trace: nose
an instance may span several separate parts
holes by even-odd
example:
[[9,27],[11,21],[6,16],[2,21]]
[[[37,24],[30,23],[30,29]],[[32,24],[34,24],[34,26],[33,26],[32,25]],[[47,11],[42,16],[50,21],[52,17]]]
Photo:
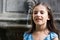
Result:
[[41,16],[41,13],[39,12],[37,12],[37,16]]

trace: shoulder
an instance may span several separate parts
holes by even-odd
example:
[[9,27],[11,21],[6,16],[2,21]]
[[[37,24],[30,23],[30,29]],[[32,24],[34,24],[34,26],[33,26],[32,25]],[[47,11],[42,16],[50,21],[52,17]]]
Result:
[[31,34],[30,34],[26,32],[23,34],[23,39],[25,40],[29,40],[27,39],[31,38]]
[[27,32],[24,32],[23,36],[25,37],[29,35]]
[[51,32],[50,35],[51,39],[53,39],[59,36],[57,35],[59,34],[54,33],[56,32]]

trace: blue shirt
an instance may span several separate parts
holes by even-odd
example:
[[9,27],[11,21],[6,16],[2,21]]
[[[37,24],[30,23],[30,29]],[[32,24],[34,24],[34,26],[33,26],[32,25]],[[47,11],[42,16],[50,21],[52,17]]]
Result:
[[[50,32],[46,38],[43,40],[51,40],[56,37],[58,37],[58,35],[54,32]],[[26,40],[33,40],[32,34],[29,34],[25,32],[23,36],[23,39]]]

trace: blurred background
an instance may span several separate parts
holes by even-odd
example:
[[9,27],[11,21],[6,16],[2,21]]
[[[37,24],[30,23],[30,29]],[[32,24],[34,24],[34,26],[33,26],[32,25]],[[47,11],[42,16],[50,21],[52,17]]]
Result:
[[[31,23],[30,25],[31,21],[30,23],[31,18],[30,20],[31,16],[30,11],[31,8],[28,7],[33,5],[32,4],[35,2],[33,1],[39,2],[37,1],[45,2],[49,3],[51,5],[53,12],[54,20],[56,21],[56,25],[59,30],[60,30],[60,0],[0,0],[0,40],[24,40],[22,39],[23,37],[23,33],[31,28]],[[30,3],[30,4],[29,5],[29,3]]]

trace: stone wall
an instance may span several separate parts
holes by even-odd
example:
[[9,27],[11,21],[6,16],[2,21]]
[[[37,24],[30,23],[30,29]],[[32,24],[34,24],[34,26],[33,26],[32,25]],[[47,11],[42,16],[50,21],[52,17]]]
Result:
[[60,0],[0,0],[0,40],[22,40],[23,33],[29,29],[31,27],[30,22],[30,18],[31,16],[29,12],[30,12],[29,6],[30,7],[32,6],[29,4],[26,3],[33,3],[34,5],[34,1],[39,2],[37,1],[45,2],[49,3],[51,6],[54,12],[53,14],[54,18],[54,19],[56,22],[57,27],[60,31]]

